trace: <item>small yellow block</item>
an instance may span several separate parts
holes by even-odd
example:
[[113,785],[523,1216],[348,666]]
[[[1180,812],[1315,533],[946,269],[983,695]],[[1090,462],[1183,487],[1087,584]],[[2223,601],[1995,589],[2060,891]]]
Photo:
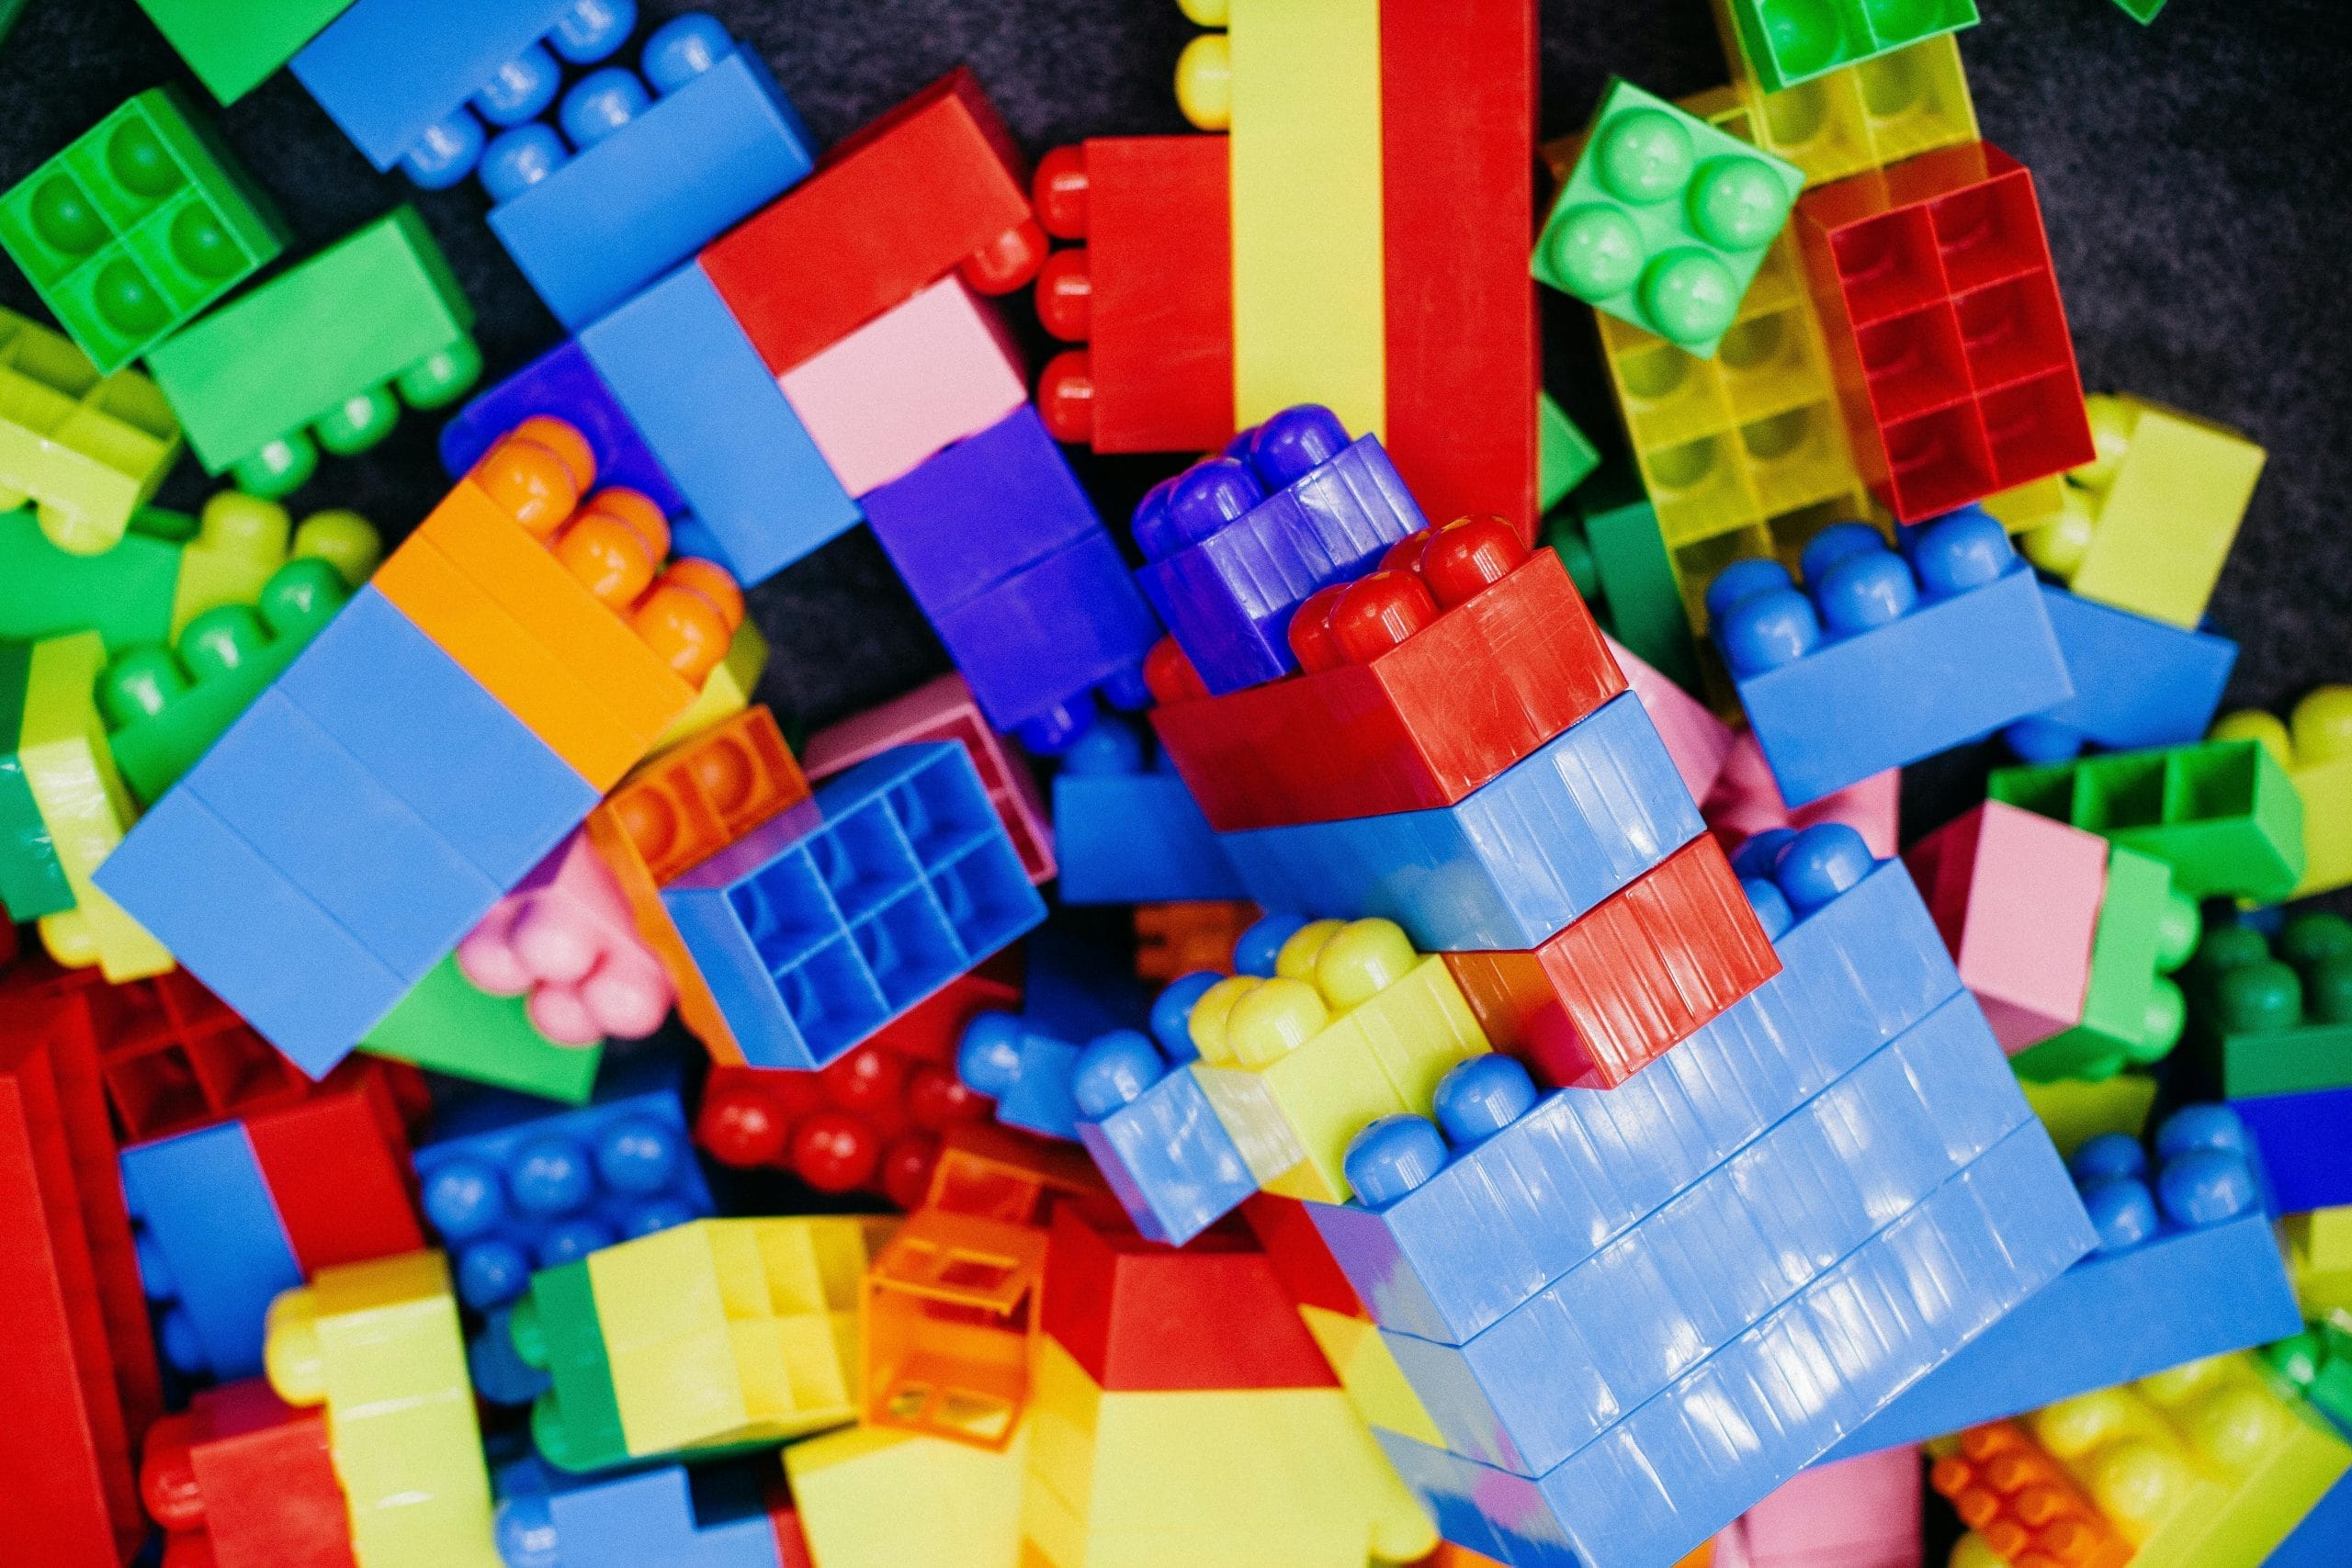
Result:
[[2137,1140],[2143,1134],[2157,1089],[2154,1079],[2141,1075],[2120,1074],[2102,1081],[2060,1080],[2042,1082],[2018,1080],[2030,1108],[2045,1127],[2062,1156],[2068,1157],[2084,1143],[2103,1133],[2122,1133]]
[[1303,1303],[1298,1310],[1361,1417],[1369,1426],[1386,1429],[1442,1449],[1446,1442],[1373,1323],[1325,1308]]
[[182,547],[169,635],[175,643],[187,623],[209,608],[256,604],[270,577],[290,558],[317,557],[327,560],[354,591],[369,577],[382,558],[380,536],[364,518],[348,511],[322,511],[295,527],[287,510],[274,502],[232,490],[212,495],[199,513],[199,532]]
[[2328,685],[2314,689],[2297,704],[2287,722],[2260,710],[2244,710],[2222,716],[2212,728],[2212,739],[2258,739],[2287,772],[2303,806],[2306,867],[2292,897],[2306,897],[2352,885],[2352,685]]
[[79,555],[100,554],[120,541],[134,513],[155,493],[179,453],[182,436],[175,416],[152,379],[129,368],[101,378],[89,357],[69,339],[12,312],[0,310],[0,512],[32,501],[42,533],[62,550]]
[[656,740],[650,750],[655,754],[715,726],[747,708],[769,658],[770,649],[756,624],[747,616],[736,630],[726,657],[714,668],[694,702]]
[[2335,1314],[2352,1313],[2352,1207],[2339,1207],[2285,1216],[2278,1224],[2281,1246],[2304,1317],[2314,1320]]
[[784,1460],[800,1524],[815,1561],[829,1568],[1018,1568],[1023,1491],[1028,1454],[1025,1425],[1002,1451],[896,1429],[861,1426],[811,1438],[785,1449]]

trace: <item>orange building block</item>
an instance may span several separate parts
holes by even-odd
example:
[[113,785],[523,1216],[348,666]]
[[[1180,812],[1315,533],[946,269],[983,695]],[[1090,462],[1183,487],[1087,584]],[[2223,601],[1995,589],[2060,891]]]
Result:
[[1136,946],[1136,968],[1138,978],[1165,984],[1185,974],[1206,971],[1228,976],[1234,973],[1233,952],[1240,936],[1261,917],[1258,906],[1246,901],[1138,904],[1133,912]]
[[2125,1568],[2135,1548],[2098,1510],[2062,1467],[2013,1422],[2001,1421],[1972,1428],[1962,1437],[1960,1453],[1939,1460],[1930,1471],[1930,1484],[2011,1568]]

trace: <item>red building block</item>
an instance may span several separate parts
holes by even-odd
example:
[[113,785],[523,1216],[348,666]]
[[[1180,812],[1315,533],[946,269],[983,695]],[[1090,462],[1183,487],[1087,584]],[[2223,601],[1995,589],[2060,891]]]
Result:
[[1398,542],[1378,570],[1352,584],[1324,590],[1301,604],[1290,629],[1303,674],[1212,698],[1204,696],[1171,641],[1156,651],[1146,671],[1160,705],[1151,716],[1163,748],[1213,826],[1222,831],[1400,812],[1454,804],[1626,689],[1626,682],[1557,556],[1548,549],[1530,554],[1509,527],[1492,519],[1464,519]]
[[1521,0],[1382,0],[1380,17],[1386,393],[1385,444],[1398,470],[1432,519],[1490,513],[1507,517],[1531,540],[1536,525],[1536,398],[1541,371],[1537,309],[1527,257],[1535,219],[1532,204],[1537,64],[1535,7]]
[[1781,965],[1719,844],[1702,835],[1534,950],[1447,953],[1446,963],[1493,1045],[1523,1058],[1537,1077],[1552,1087],[1613,1088],[1780,971]]
[[255,1377],[198,1392],[187,1412],[166,1416],[153,1427],[146,1446],[139,1483],[148,1509],[169,1534],[164,1568],[353,1568],[347,1504],[332,1466],[323,1408],[297,1409],[279,1401],[266,1381]]
[[1132,915],[1136,940],[1136,971],[1137,978],[1164,985],[1186,974],[1206,971],[1232,975],[1235,946],[1239,937],[1263,915],[1258,905],[1245,901],[1178,901],[1136,905]]
[[408,1132],[386,1069],[399,1066],[355,1058],[342,1066],[305,1101],[245,1117],[248,1137],[299,1265],[307,1277],[322,1268],[415,1251],[427,1244],[420,1223]]
[[1216,450],[1235,430],[1228,148],[1223,136],[1101,138],[1053,151],[1040,161],[1034,189],[1038,216],[1047,233],[1085,243],[1048,256],[1036,284],[1039,318],[1056,337],[1086,344],[1051,360],[1039,378],[1035,401],[1055,439],[1108,453]]
[[1243,1227],[1228,1219],[1179,1248],[1143,1239],[1117,1210],[1065,1203],[1054,1213],[1049,1240],[1043,1326],[1105,1391],[1332,1387],[1334,1377],[1268,1257]]
[[1301,1201],[1261,1190],[1244,1201],[1239,1211],[1295,1305],[1314,1306],[1361,1318],[1370,1317]]
[[12,1561],[51,1568],[120,1568],[146,1534],[132,1468],[132,1449],[161,1411],[160,1386],[86,1014],[78,999],[51,998],[0,1008],[0,1342],[7,1348],[7,1417],[0,1422],[0,1539]]
[[2091,461],[2095,454],[2075,361],[2030,173],[1990,143],[1972,141],[1809,191],[1796,208],[1805,261],[1865,481],[1902,522],[1917,521]]
[[833,147],[812,176],[703,251],[700,264],[770,370],[781,375],[953,271],[983,294],[1001,294],[1030,281],[1044,255],[1046,243],[1028,205],[1026,166],[997,111],[970,71],[960,67]]

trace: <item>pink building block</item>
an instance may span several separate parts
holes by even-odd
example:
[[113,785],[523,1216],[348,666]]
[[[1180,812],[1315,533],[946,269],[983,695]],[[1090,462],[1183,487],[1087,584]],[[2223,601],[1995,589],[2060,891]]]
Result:
[[2091,952],[2106,881],[2107,844],[2099,837],[2014,807],[1989,801],[1916,843],[1904,857],[1967,987],[1974,994],[2003,1048],[2013,1055],[2080,1021],[2089,974]]
[[997,316],[957,276],[949,276],[780,377],[782,391],[844,489],[854,498],[901,477],[943,448],[1000,423],[1028,398],[1023,364]]
[[1897,852],[1900,790],[1900,770],[1890,769],[1791,812],[1751,732],[1738,730],[1711,794],[1699,795],[1703,818],[1728,847],[1774,827],[1803,829],[1825,821],[1840,821],[1857,829],[1876,857],[1888,858]]
[[574,831],[524,878],[457,947],[460,971],[480,989],[499,997],[528,994],[527,1013],[535,1028],[558,1044],[589,1046],[608,1036],[635,1040],[655,1032],[674,1001],[674,987],[658,959],[639,940],[620,888],[581,831]]
[[951,671],[888,704],[839,722],[811,735],[802,750],[802,767],[811,783],[820,782],[891,747],[921,741],[955,740],[965,745],[1031,881],[1040,885],[1055,876],[1057,869],[1049,817],[1030,768],[986,722],[963,675]]
[[1734,731],[1695,698],[1605,633],[1603,641],[1657,730],[1675,766],[1694,801],[1705,801],[1721,773],[1735,741]]
[[1921,1463],[1916,1444],[1804,1470],[1752,1508],[1717,1539],[1714,1568],[1921,1568],[1923,1554],[1920,1529]]

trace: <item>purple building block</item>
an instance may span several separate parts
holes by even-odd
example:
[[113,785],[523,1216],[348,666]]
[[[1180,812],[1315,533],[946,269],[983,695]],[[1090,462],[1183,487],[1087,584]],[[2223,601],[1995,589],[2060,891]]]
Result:
[[575,340],[566,341],[469,402],[442,430],[438,449],[443,466],[453,479],[468,473],[499,438],[532,415],[552,415],[575,426],[588,441],[597,461],[599,487],[624,487],[642,491],[673,519],[685,509],[684,500],[642,436]]

